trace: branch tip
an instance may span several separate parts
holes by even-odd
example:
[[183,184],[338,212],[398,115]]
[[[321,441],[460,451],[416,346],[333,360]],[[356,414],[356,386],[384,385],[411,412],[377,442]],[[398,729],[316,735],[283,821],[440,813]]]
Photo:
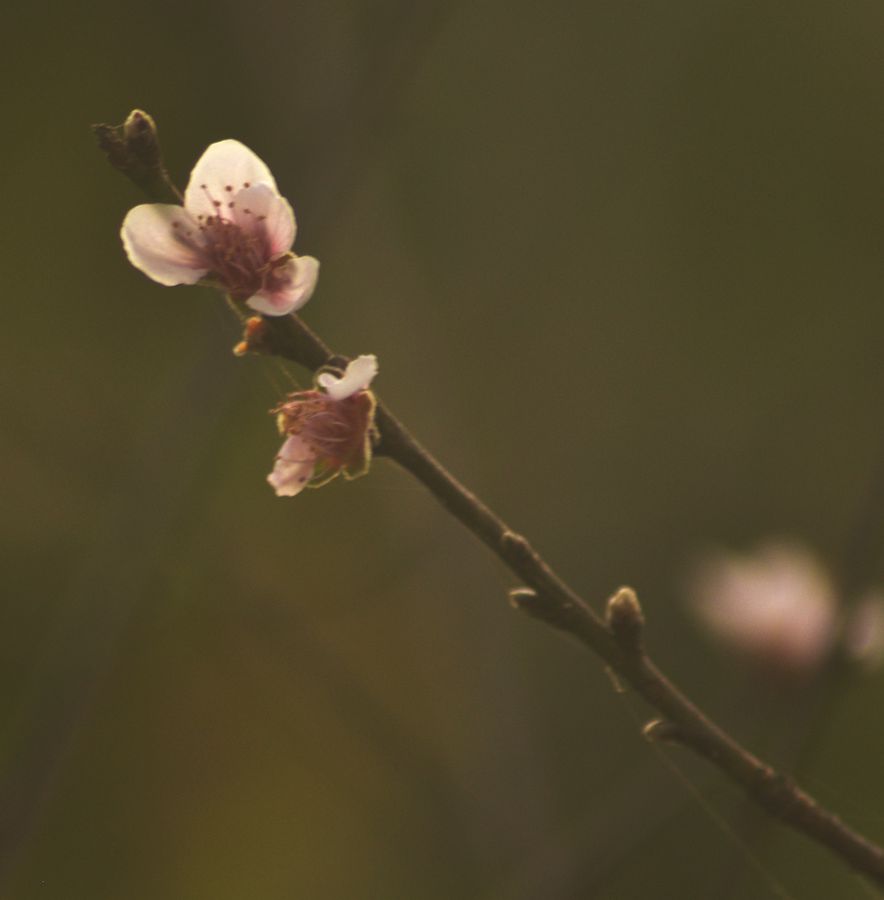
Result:
[[96,124],[91,127],[99,146],[105,153],[111,165],[127,177],[152,199],[160,202],[181,203],[181,194],[170,180],[164,165],[155,122],[147,112],[135,108],[121,125]]
[[534,555],[531,545],[524,536],[515,532],[509,530],[505,530],[500,537],[502,548],[506,554],[511,554],[518,558],[524,559],[529,558]]

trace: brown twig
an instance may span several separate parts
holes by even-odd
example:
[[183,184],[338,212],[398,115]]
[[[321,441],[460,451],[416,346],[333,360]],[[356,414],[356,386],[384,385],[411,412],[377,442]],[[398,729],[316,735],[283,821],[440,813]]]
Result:
[[[832,851],[851,867],[884,887],[884,852],[823,807],[786,776],[753,755],[715,723],[666,678],[645,650],[642,638],[643,617],[634,593],[621,589],[609,602],[607,621],[601,619],[555,572],[525,538],[516,532],[442,466],[379,401],[376,420],[379,436],[376,453],[394,460],[422,483],[453,516],[475,535],[528,586],[510,594],[514,606],[530,615],[577,638],[599,656],[620,680],[628,684],[662,715],[663,721],[645,729],[645,737],[677,742],[709,761],[744,790],[767,813]],[[251,329],[245,349],[281,356],[314,371],[325,365],[343,367],[348,359],[333,353],[303,321],[293,315],[264,319],[260,330]],[[147,178],[134,179],[150,192]],[[112,159],[115,165],[127,174],[125,166]]]

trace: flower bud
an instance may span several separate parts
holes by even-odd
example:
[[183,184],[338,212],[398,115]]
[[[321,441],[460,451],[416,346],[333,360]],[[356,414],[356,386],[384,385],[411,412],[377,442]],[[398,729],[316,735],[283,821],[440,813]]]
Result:
[[645,620],[636,594],[631,587],[622,587],[608,599],[606,610],[606,620],[609,628],[616,639],[624,648],[635,650],[640,647]]
[[155,168],[162,165],[161,154],[155,122],[149,114],[141,110],[135,109],[129,114],[122,127],[122,136],[127,152],[146,168]]
[[846,624],[844,638],[846,652],[853,660],[870,670],[877,668],[884,662],[884,594],[879,589],[868,593],[857,604]]

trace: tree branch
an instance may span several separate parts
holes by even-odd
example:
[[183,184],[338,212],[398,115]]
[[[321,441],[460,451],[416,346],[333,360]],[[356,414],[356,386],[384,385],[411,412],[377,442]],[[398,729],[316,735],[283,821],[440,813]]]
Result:
[[[426,487],[442,505],[483,543],[528,586],[510,593],[515,607],[579,640],[603,660],[609,668],[663,716],[663,720],[650,723],[644,731],[647,738],[678,742],[707,760],[738,785],[767,813],[828,849],[855,870],[884,887],[884,852],[820,805],[789,778],[750,753],[706,715],[664,676],[644,649],[642,638],[643,617],[634,593],[622,588],[609,602],[605,622],[556,574],[525,537],[512,530],[503,520],[447,471],[410,433],[380,401],[375,414],[379,437],[375,453],[393,459]],[[166,201],[176,192],[164,172],[153,120],[138,111],[129,119],[129,130],[96,125],[97,134],[112,163],[155,199]],[[314,371],[325,365],[344,368],[348,358],[333,353],[303,321],[293,316],[267,318],[249,326],[237,353],[250,351],[280,356]]]
[[[884,887],[884,852],[819,804],[788,777],[750,753],[705,714],[660,672],[638,639],[643,621],[636,601],[636,614],[625,629],[616,601],[623,592],[613,595],[607,624],[549,566],[526,538],[513,531],[505,522],[454,477],[412,436],[402,423],[379,400],[376,421],[381,436],[375,452],[395,461],[429,489],[445,508],[484,543],[531,589],[512,592],[513,605],[531,616],[573,636],[588,647],[666,719],[665,738],[690,748],[743,788],[750,798],[769,814],[827,848],[857,870]],[[314,371],[324,365],[345,367],[349,359],[333,353],[303,321],[293,316],[264,319],[259,338],[250,344],[250,349],[283,357]]]

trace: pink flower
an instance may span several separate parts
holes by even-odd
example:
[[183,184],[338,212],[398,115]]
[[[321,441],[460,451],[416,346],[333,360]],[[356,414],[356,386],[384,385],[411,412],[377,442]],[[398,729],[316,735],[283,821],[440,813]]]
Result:
[[210,144],[193,169],[181,206],[170,204],[143,204],[131,209],[122,224],[121,237],[130,262],[149,277],[163,285],[193,284],[206,277],[214,281],[233,298],[266,315],[285,315],[303,306],[311,296],[317,281],[319,262],[311,256],[297,256],[291,252],[296,232],[295,218],[289,203],[279,195],[274,178],[265,164],[248,148],[233,139]]
[[725,642],[757,659],[771,668],[796,674],[810,673],[823,661],[832,647],[837,631],[837,604],[834,589],[826,573],[813,555],[799,546],[783,543],[768,543],[749,556],[722,554],[705,562],[694,577],[692,587],[694,606],[702,621]]
[[287,436],[280,450],[268,480],[278,496],[295,496],[306,487],[318,487],[343,472],[346,478],[354,478],[367,472],[371,456],[371,434],[374,420],[375,400],[368,387],[378,370],[376,356],[363,355],[350,362],[341,378],[327,371],[319,374],[316,384],[323,389],[293,393],[275,411],[280,431]]

